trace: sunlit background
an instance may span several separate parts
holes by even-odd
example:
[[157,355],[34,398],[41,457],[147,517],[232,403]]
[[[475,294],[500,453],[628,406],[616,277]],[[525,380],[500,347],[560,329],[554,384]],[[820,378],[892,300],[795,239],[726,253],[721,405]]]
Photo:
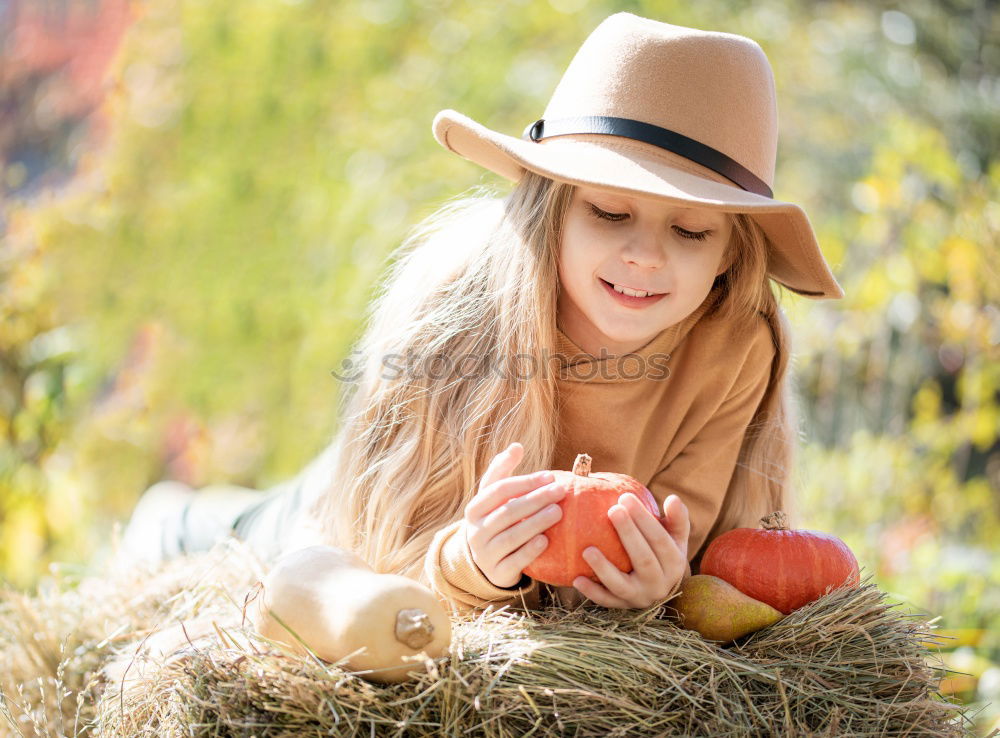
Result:
[[806,526],[842,536],[883,589],[906,608],[935,615],[948,641],[942,657],[953,670],[941,690],[983,708],[977,719],[984,731],[1000,725],[1000,169],[1000,12],[995,1],[825,2],[787,0],[650,2],[381,0],[149,0],[0,0],[0,577],[17,588],[34,589],[55,561],[77,567],[81,577],[101,557],[142,491],[165,477],[200,486],[226,482],[264,489],[297,473],[332,435],[339,386],[331,375],[359,333],[361,315],[387,257],[409,225],[470,185],[506,182],[440,148],[429,127],[440,108],[453,107],[514,136],[539,115],[572,54],[593,27],[612,11],[627,10],[681,25],[746,34],[760,42],[775,68],[781,132],[775,196],[804,206],[847,297],[816,303],[786,292],[781,301],[795,328],[793,370],[803,418],[797,472]]

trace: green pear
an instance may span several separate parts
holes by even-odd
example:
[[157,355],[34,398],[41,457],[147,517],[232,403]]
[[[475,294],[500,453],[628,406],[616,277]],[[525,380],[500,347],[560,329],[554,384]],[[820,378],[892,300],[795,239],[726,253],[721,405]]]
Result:
[[746,595],[721,578],[708,575],[695,575],[683,580],[681,593],[667,604],[677,612],[679,623],[682,627],[696,631],[706,639],[725,643],[773,624],[784,617],[781,612],[767,604]]

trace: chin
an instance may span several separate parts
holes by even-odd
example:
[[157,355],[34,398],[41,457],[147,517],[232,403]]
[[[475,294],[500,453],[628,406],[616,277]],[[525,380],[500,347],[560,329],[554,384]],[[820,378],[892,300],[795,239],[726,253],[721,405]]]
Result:
[[662,328],[649,329],[640,331],[636,330],[629,330],[610,326],[602,328],[601,332],[608,342],[617,345],[637,345],[646,343],[658,333]]

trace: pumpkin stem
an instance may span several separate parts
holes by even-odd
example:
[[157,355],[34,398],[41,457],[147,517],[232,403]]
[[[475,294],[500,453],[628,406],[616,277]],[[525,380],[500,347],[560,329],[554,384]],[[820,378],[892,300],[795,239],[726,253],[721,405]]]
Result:
[[761,527],[766,530],[788,530],[787,523],[787,517],[785,513],[779,510],[771,513],[765,516],[760,519]]
[[591,464],[592,460],[590,456],[584,453],[582,454],[578,454],[573,465],[573,474],[588,477],[591,471]]
[[419,649],[432,640],[434,628],[427,613],[419,608],[400,609],[397,615],[395,631],[395,636],[398,641],[414,649]]

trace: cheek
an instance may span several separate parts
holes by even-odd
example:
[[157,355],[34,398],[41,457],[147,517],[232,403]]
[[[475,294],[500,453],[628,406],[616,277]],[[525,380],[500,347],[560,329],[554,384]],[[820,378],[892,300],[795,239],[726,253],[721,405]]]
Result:
[[678,260],[689,270],[696,273],[714,274],[721,265],[725,248],[716,244],[706,246],[700,249],[694,248],[683,249],[678,251]]
[[583,289],[583,283],[586,278],[586,271],[583,264],[579,263],[578,255],[566,254],[560,261],[558,272],[559,272],[560,286],[561,291],[575,298],[579,297]]
[[596,269],[599,255],[596,251],[594,239],[578,228],[566,228],[560,249],[559,268],[561,278],[565,281],[579,282],[583,279],[588,278]]
[[560,247],[557,269],[559,281],[559,286],[560,292],[571,297],[575,295],[579,288],[577,288],[579,268],[576,263],[577,257],[573,250],[565,247]]

